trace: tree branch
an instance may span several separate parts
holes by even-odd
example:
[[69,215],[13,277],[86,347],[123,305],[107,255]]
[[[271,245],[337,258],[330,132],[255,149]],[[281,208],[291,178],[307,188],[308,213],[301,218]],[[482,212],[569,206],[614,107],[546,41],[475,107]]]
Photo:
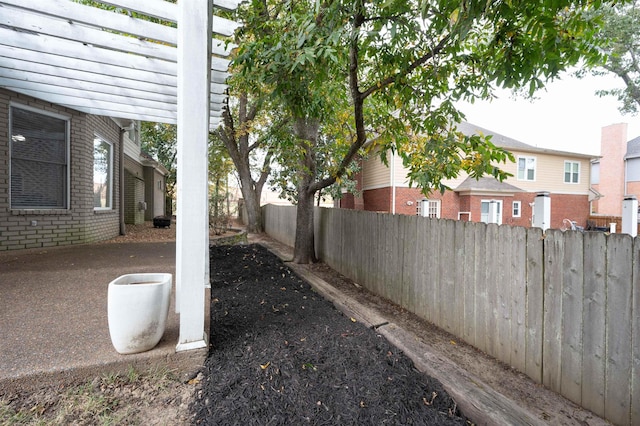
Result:
[[369,96],[373,93],[394,83],[399,79],[409,74],[439,54],[444,49],[451,38],[451,34],[447,34],[434,48],[421,57],[416,60],[403,70],[381,81],[370,86],[370,87],[360,94],[363,99]]

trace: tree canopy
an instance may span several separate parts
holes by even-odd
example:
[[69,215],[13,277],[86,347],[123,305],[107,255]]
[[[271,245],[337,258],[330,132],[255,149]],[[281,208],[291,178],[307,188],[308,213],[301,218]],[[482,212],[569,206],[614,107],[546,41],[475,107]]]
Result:
[[[296,183],[298,208],[295,256],[299,262],[313,261],[312,218],[309,201],[316,192],[343,179],[356,156],[372,150],[384,155],[389,150],[399,153],[408,169],[410,181],[427,192],[436,189],[444,190],[443,180],[456,176],[462,171],[476,177],[486,174],[502,179],[507,175],[495,165],[511,159],[510,154],[492,144],[489,138],[481,135],[465,136],[455,128],[465,115],[455,107],[455,101],[491,98],[495,86],[517,89],[525,86],[531,94],[566,69],[582,60],[587,64],[596,63],[602,56],[592,43],[598,17],[588,12],[603,5],[599,0],[494,1],[452,0],[358,0],[290,1],[252,0],[244,10],[245,25],[240,31],[241,44],[234,64],[241,74],[252,77],[253,84],[268,87],[272,97],[292,118],[292,136],[287,147],[287,158],[296,174],[290,178]],[[324,167],[327,173],[317,174],[318,153],[332,143],[330,164]]]
[[605,60],[600,67],[596,69],[595,73],[600,75],[603,71],[617,75],[624,83],[625,87],[620,89],[602,90],[598,93],[602,95],[612,95],[617,97],[621,104],[620,112],[636,114],[640,108],[640,1],[636,0],[629,2],[622,2],[604,6],[599,12],[603,17],[603,23],[597,35]]

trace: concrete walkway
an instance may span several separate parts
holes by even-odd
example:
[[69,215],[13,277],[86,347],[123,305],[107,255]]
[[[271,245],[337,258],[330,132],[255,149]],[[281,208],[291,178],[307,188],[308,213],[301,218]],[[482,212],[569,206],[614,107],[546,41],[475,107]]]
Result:
[[190,375],[200,367],[207,354],[206,349],[175,354],[175,346],[178,340],[179,324],[172,295],[167,326],[162,340],[153,350],[138,354],[122,355],[116,352],[110,341],[107,317],[107,295],[108,283],[120,275],[137,272],[163,272],[175,274],[175,242],[161,243],[104,243],[0,253],[0,389],[7,390],[13,387],[24,388],[37,387],[43,384],[82,380],[111,372],[125,372],[131,366],[142,369],[159,365],[167,366],[180,374]]

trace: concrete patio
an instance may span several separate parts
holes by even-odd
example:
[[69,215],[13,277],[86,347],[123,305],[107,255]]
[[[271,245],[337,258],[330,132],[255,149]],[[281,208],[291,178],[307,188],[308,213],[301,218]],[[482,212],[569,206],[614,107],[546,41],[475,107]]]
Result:
[[141,370],[159,365],[165,366],[186,377],[194,373],[206,358],[207,348],[175,353],[179,330],[179,317],[174,310],[175,298],[172,294],[166,330],[159,344],[152,350],[138,354],[120,355],[112,346],[109,334],[107,315],[107,283],[121,275],[136,272],[163,272],[175,274],[175,242],[151,243],[102,243],[0,253],[0,389],[37,387],[43,384],[83,380],[89,377],[115,372],[125,372],[131,367]]

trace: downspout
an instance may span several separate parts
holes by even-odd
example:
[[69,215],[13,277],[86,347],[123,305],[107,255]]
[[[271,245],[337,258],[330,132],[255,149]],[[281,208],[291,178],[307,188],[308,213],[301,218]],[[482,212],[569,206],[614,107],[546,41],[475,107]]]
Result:
[[395,154],[396,153],[392,152],[391,161],[390,174],[392,193],[392,198],[391,213],[394,214],[396,213],[396,195],[395,172]]
[[126,130],[121,128],[119,138],[119,219],[120,235],[126,235],[126,230],[124,210],[124,187],[125,189],[124,180],[124,134]]

